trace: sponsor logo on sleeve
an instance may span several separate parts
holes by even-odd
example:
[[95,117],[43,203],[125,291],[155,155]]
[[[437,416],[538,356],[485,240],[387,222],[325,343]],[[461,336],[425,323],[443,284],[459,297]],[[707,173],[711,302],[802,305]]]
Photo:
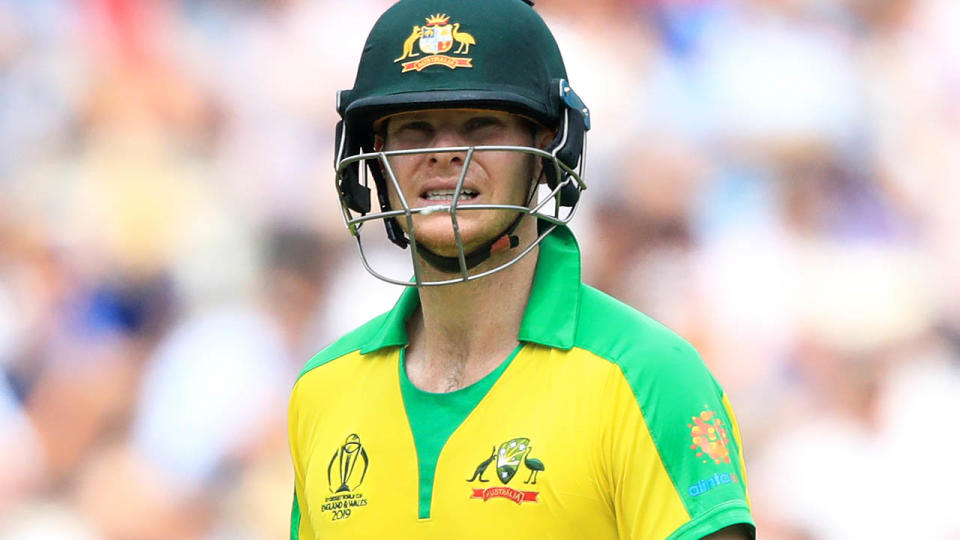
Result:
[[688,487],[688,493],[695,497],[703,494],[718,486],[734,483],[738,483],[739,479],[735,473],[716,473],[711,477],[700,480]]
[[717,464],[730,463],[729,438],[727,430],[723,425],[723,421],[714,411],[710,410],[709,406],[705,405],[703,410],[696,416],[691,417],[692,423],[687,424],[692,441],[690,448],[696,451],[696,456],[706,464],[710,458]]

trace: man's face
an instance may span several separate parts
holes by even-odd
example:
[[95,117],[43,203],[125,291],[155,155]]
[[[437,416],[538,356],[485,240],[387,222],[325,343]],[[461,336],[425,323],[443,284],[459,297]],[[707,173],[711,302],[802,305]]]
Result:
[[[536,130],[531,122],[513,114],[493,110],[447,109],[403,113],[389,117],[380,131],[378,142],[385,151],[426,148],[502,145],[543,147],[551,135],[543,129]],[[518,213],[505,210],[468,210],[471,204],[507,204],[525,206],[534,181],[540,174],[540,160],[533,155],[512,151],[479,151],[474,153],[468,167],[458,207],[457,218],[465,252],[469,252],[501,235],[516,218]],[[466,161],[466,152],[448,152],[392,156],[389,161],[406,201],[411,208],[451,204],[455,188]],[[458,255],[450,215],[444,211],[414,217],[415,235],[418,242],[439,255],[453,257]],[[391,209],[403,208],[395,188],[388,181]],[[397,219],[406,231],[406,218]]]

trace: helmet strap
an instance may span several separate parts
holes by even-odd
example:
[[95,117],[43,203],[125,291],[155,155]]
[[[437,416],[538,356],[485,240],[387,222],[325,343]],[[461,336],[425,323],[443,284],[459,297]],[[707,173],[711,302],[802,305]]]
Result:
[[[520,214],[503,232],[490,241],[468,254],[463,255],[466,269],[471,269],[486,261],[495,253],[506,249],[518,247],[520,243],[519,238],[513,234],[525,214]],[[459,258],[442,256],[433,252],[424,246],[418,246],[417,254],[435,268],[446,273],[456,273],[461,270]]]

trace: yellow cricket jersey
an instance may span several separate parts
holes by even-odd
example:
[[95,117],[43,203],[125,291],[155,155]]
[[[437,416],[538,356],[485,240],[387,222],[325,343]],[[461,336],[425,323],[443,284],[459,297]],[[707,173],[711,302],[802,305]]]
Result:
[[447,394],[426,393],[413,386],[404,373],[405,321],[419,307],[417,289],[407,288],[393,310],[358,328],[311,359],[295,385],[290,403],[289,432],[296,483],[291,528],[291,539],[338,538],[489,538],[504,534],[515,538],[596,539],[695,539],[739,522],[753,528],[737,424],[728,401],[694,349],[676,334],[633,309],[580,282],[580,252],[570,231],[560,226],[542,241],[534,284],[514,353],[496,370],[472,386]]

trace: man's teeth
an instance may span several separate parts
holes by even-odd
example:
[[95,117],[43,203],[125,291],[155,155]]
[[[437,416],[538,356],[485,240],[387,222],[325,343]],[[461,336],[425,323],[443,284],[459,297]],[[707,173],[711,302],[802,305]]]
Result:
[[[427,192],[424,196],[425,199],[430,200],[452,200],[455,192],[454,190],[433,190]],[[460,200],[468,200],[476,197],[477,193],[471,190],[463,189],[460,196]]]

